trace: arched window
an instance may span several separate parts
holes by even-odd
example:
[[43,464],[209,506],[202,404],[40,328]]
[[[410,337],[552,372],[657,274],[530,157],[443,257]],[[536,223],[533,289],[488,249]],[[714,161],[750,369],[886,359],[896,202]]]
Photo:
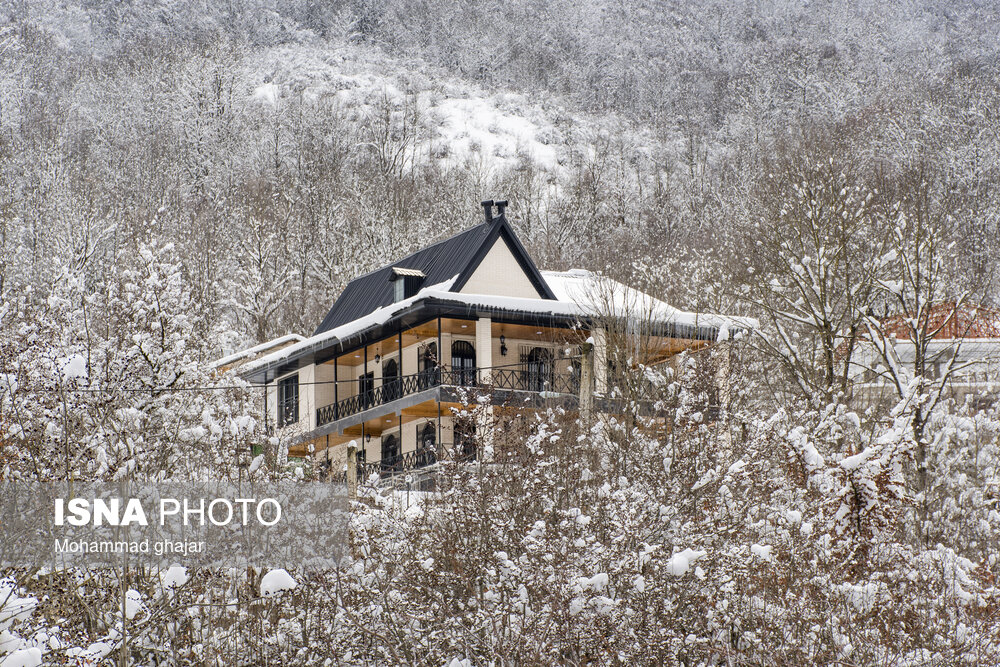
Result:
[[474,385],[476,381],[476,358],[474,346],[466,341],[461,340],[453,342],[451,350],[451,364],[455,377],[454,382],[459,385],[468,386]]
[[383,367],[382,376],[384,401],[390,401],[395,400],[401,396],[401,389],[398,363],[396,359],[389,359],[383,363]]
[[437,435],[435,423],[429,421],[419,430],[417,435],[416,466],[425,466],[436,462],[436,455],[437,449],[436,445]]
[[454,427],[454,453],[456,461],[471,461],[476,459],[476,447],[475,428],[471,421],[463,419],[457,422]]
[[539,392],[550,390],[553,373],[553,354],[548,348],[534,347],[529,351],[524,360],[525,390]]
[[437,385],[436,379],[437,375],[438,357],[437,342],[431,342],[422,347],[418,353],[418,385],[421,390]]
[[383,472],[391,470],[397,466],[400,462],[400,452],[399,441],[395,435],[390,435],[382,437],[381,452],[381,467]]
[[418,363],[418,371],[424,371],[435,368],[437,365],[437,346],[436,342],[430,342],[422,347],[419,354]]
[[370,371],[359,376],[359,383],[358,387],[359,391],[359,399],[362,409],[367,409],[374,404],[374,372]]

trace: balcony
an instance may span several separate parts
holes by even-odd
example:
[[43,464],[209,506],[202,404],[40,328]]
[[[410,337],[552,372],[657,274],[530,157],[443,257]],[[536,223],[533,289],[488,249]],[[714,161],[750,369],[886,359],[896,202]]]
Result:
[[[488,392],[497,390],[545,393],[577,394],[579,390],[579,377],[573,372],[556,373],[551,366],[546,364],[536,364],[485,368],[465,368],[453,370],[434,368],[411,375],[383,379],[382,385],[368,389],[361,381],[349,381],[359,389],[354,395],[317,409],[317,427],[330,423],[432,388],[441,386],[474,389]],[[488,383],[478,382],[481,375],[491,379]]]
[[[356,478],[359,483],[364,483],[374,475],[378,475],[379,479],[401,479],[403,474],[419,471],[434,465],[440,461],[437,445],[431,447],[418,449],[386,459],[370,462],[356,461]],[[462,463],[476,461],[477,451],[474,442],[469,441],[459,447],[458,451],[454,452],[454,461]],[[347,483],[347,467],[331,474],[330,481]]]

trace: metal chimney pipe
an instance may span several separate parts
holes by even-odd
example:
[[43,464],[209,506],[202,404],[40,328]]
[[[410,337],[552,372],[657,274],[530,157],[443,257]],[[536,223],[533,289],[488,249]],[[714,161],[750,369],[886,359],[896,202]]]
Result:
[[491,222],[493,218],[492,210],[494,203],[493,199],[480,202],[484,210],[485,218],[487,223]]
[[500,201],[496,201],[495,204],[497,208],[498,212],[498,216],[504,217],[505,213],[505,209],[508,204],[508,200],[502,200]]

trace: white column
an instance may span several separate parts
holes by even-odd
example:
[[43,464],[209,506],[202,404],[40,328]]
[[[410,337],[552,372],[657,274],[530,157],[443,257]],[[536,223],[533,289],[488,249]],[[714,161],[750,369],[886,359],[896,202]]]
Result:
[[606,331],[602,328],[594,328],[591,333],[593,339],[594,353],[595,394],[602,395],[607,393],[608,389],[607,383],[608,371],[607,338]]
[[720,436],[724,450],[728,454],[732,449],[732,436],[730,428],[729,414],[728,410],[731,398],[730,389],[730,362],[731,344],[727,341],[718,343],[710,349],[710,357],[715,369],[714,380],[718,394],[719,406],[724,413],[725,419],[721,421],[721,429],[715,429]]
[[[478,382],[485,384],[492,384],[493,351],[492,320],[488,317],[480,317],[476,322],[476,362],[479,369],[478,376]],[[479,461],[486,462],[490,460],[493,449],[493,440],[495,429],[493,404],[475,406],[473,411],[476,416],[476,432]]]
[[300,411],[299,418],[300,422],[306,429],[311,431],[316,428],[316,401],[315,368],[315,364],[310,364],[299,369],[299,387]]
[[276,427],[278,411],[277,407],[278,399],[278,381],[274,380],[267,384],[266,389],[267,414],[266,417],[268,427]]
[[[493,366],[493,346],[491,318],[487,317],[480,317],[476,322],[476,358],[477,366],[481,369],[491,369]],[[490,384],[492,374],[491,370],[480,370],[478,376],[479,383]]]

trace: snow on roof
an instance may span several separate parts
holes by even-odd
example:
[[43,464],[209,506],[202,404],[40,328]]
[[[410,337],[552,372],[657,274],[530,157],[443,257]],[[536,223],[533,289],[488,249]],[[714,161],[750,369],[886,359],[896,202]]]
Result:
[[365,316],[337,327],[327,330],[247,364],[244,368],[246,372],[283,360],[324,343],[333,344],[338,341],[347,339],[369,328],[385,323],[396,313],[419,300],[434,296],[451,294],[450,289],[459,275],[455,275],[448,280],[423,288],[410,297],[377,309]]
[[504,216],[498,216],[422,249],[408,256],[351,280],[341,293],[313,334],[315,336],[343,325],[350,324],[380,308],[393,306],[396,296],[390,280],[400,268],[421,270],[426,275],[424,283],[437,284],[457,275],[455,285],[463,285],[487,252],[499,238],[505,239],[528,278],[543,296],[556,299]]
[[240,360],[253,357],[272,348],[291,343],[300,342],[305,339],[301,335],[290,333],[280,337],[234,353],[217,360],[211,364],[210,368],[218,368],[230,365]]
[[753,319],[681,311],[640,291],[585,270],[575,269],[565,272],[540,272],[558,300],[451,292],[452,287],[459,275],[422,289],[410,297],[377,309],[365,316],[310,337],[245,365],[242,372],[251,372],[272,364],[293,358],[301,353],[350,339],[369,329],[386,323],[396,314],[417,302],[428,298],[474,307],[572,317],[602,316],[635,318],[663,323],[695,327],[718,328],[722,337],[732,328],[756,328],[759,324]]
[[565,272],[541,271],[543,276],[558,299],[562,302],[574,303],[584,308],[588,313],[617,317],[625,316],[684,325],[714,327],[731,327],[736,326],[756,328],[759,323],[748,318],[737,318],[713,314],[682,311],[641,291],[609,278],[581,269],[572,269]]

